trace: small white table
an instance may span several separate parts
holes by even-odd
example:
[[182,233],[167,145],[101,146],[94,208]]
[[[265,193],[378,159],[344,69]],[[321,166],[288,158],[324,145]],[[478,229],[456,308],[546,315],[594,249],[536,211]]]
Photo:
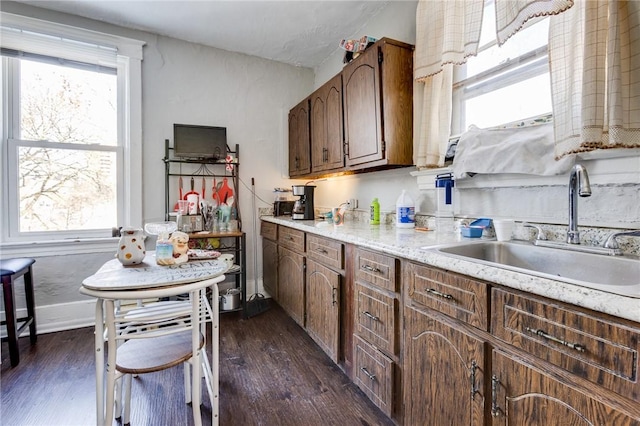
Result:
[[[211,286],[213,291],[212,318],[212,371],[208,372],[212,378],[212,424],[218,424],[219,311],[217,283],[221,282],[230,265],[222,260],[207,260],[191,261],[178,265],[162,266],[155,264],[155,252],[149,252],[141,265],[123,267],[117,259],[109,260],[93,275],[84,280],[79,292],[97,298],[96,309],[95,336],[96,384],[96,409],[98,425],[111,424],[113,420],[114,406],[116,351],[115,325],[114,314],[116,301],[145,299],[166,297],[189,293],[192,301],[192,318],[199,318],[200,312],[199,299],[201,290]],[[196,425],[201,425],[200,406],[200,362],[193,362],[192,385],[194,421]],[[193,359],[197,359],[200,341],[200,327],[192,327],[192,337]],[[103,352],[105,325],[107,330],[107,368],[105,373]],[[105,374],[107,378],[106,408],[104,390]]]

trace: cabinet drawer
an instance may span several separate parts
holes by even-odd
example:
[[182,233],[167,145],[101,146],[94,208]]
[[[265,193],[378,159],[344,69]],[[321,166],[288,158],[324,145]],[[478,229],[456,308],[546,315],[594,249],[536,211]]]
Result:
[[261,235],[263,238],[275,241],[277,240],[277,225],[273,223],[262,221],[261,224]]
[[304,253],[305,249],[305,233],[302,231],[282,226],[278,226],[278,243],[283,246],[295,251],[299,253]]
[[488,290],[486,284],[457,274],[434,268],[408,263],[406,275],[408,302],[433,309],[465,322],[482,330],[488,330]]
[[355,334],[354,339],[354,381],[360,388],[386,415],[391,416],[393,409],[393,401],[394,365],[392,360],[385,356]]
[[557,366],[635,401],[640,400],[640,384],[638,378],[639,367],[638,354],[640,350],[640,330],[593,315],[576,311],[557,302],[551,302],[514,294],[494,287],[492,294],[495,308],[492,317],[492,332],[500,339]]
[[307,235],[307,257],[315,260],[327,266],[337,269],[343,269],[343,261],[344,255],[343,244],[337,241],[323,238],[313,235]]
[[355,273],[357,279],[393,292],[397,291],[397,270],[396,266],[397,262],[395,258],[385,255],[361,249],[356,250]]
[[354,315],[356,324],[356,334],[363,338],[378,348],[391,354],[397,354],[396,339],[396,320],[398,309],[398,304],[397,299],[357,283],[356,286],[356,311]]

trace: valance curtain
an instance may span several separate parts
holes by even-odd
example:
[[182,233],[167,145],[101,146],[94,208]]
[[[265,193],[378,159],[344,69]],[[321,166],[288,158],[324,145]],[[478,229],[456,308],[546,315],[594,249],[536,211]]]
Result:
[[[452,103],[453,64],[463,64],[469,56],[477,55],[485,0],[420,0],[417,7],[416,18],[416,42],[414,66],[414,77],[417,82],[424,83],[421,108],[417,107],[417,115],[419,134],[415,139],[414,162],[419,167],[440,167],[444,165],[444,158],[450,134]],[[572,5],[573,0],[494,0],[496,5],[497,40],[503,43],[533,17],[559,13]]]
[[552,18],[550,24],[549,54],[551,70],[551,82],[555,129],[555,157],[560,158],[568,154],[606,148],[627,147],[640,147],[640,2],[620,0],[590,0],[576,2],[575,6],[565,13]]

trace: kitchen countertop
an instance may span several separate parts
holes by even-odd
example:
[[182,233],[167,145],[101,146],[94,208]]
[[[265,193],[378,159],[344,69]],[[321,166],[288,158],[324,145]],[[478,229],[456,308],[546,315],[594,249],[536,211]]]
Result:
[[498,284],[601,312],[640,323],[640,299],[617,295],[560,281],[526,274],[455,258],[424,248],[464,241],[477,241],[480,239],[469,239],[453,233],[439,233],[435,231],[418,231],[414,229],[399,229],[389,225],[372,226],[365,222],[347,222],[340,226],[335,226],[323,221],[293,220],[289,217],[261,216],[262,220],[363,247],[406,259],[437,267]]

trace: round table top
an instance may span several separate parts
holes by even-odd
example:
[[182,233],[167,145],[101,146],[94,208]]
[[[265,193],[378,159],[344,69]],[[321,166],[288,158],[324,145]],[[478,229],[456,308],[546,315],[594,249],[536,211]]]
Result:
[[148,252],[141,264],[130,266],[123,266],[116,258],[107,262],[94,274],[84,280],[82,286],[87,289],[101,291],[124,290],[139,290],[163,287],[206,280],[224,274],[231,265],[220,259],[189,261],[185,263],[174,265],[163,266],[156,263],[154,252]]

